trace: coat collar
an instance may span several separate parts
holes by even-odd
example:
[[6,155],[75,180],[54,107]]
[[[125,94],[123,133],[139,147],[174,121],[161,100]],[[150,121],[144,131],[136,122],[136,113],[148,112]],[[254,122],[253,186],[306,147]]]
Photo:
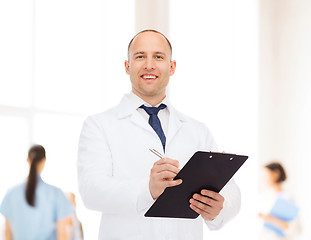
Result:
[[[154,131],[137,110],[141,105],[145,103],[144,101],[135,95],[131,96],[132,92],[131,94],[125,94],[121,101],[117,107],[117,115],[119,120],[129,117],[133,123],[149,131]],[[174,108],[171,105],[166,99],[165,103],[169,111],[169,122],[168,126],[167,139],[166,143],[169,144],[169,143],[185,122],[189,119],[184,115],[179,112]]]
[[145,103],[144,101],[137,96],[132,93],[130,94],[125,94],[122,99],[120,103],[117,107],[118,115],[118,119],[120,119],[128,117],[136,113],[138,108]]

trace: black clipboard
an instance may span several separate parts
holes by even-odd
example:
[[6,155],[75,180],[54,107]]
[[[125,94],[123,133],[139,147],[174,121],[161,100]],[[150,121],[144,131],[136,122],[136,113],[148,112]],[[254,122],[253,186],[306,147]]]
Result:
[[233,176],[244,163],[247,160],[248,156],[224,153],[197,151],[190,159],[180,171],[174,179],[181,179],[183,180],[182,184],[174,187],[168,187],[159,197],[144,215],[146,217],[186,218],[194,219],[200,215],[190,208],[190,204],[189,201],[192,197],[194,193],[200,193],[201,189],[206,189],[219,192]]

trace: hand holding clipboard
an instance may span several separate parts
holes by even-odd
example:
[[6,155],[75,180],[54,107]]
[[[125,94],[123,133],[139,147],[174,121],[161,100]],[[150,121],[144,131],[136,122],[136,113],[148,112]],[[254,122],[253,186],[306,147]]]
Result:
[[145,214],[146,217],[158,217],[181,218],[196,218],[200,215],[189,207],[189,201],[193,195],[193,194],[198,193],[203,189],[207,189],[218,193],[233,176],[236,172],[243,164],[247,160],[247,156],[223,153],[209,152],[198,151],[191,158],[175,177],[174,180],[178,179],[182,179],[182,184],[174,187],[166,188],[165,190]]

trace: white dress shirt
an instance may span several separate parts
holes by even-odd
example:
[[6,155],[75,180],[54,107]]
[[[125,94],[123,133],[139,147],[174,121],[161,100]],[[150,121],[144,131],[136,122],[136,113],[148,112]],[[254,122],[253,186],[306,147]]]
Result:
[[[102,212],[102,216],[99,235],[99,239],[150,240],[154,239],[193,240],[203,239],[203,221],[201,217],[194,219],[152,218],[144,217],[144,214],[154,202],[149,191],[149,181],[150,169],[159,158],[152,154],[148,149],[153,148],[164,154],[161,141],[156,133],[148,123],[149,115],[145,116],[144,110],[138,108],[145,102],[132,93],[124,96],[119,105],[105,112],[88,117],[85,122],[80,136],[78,158],[77,162],[79,191],[86,207]],[[168,106],[159,117],[163,122],[166,117],[168,123],[163,123],[163,128],[166,135],[166,149],[165,156],[179,160],[181,169],[196,151],[217,151],[216,144],[211,134],[205,125],[190,118],[175,110],[166,99],[162,102]],[[238,187],[232,179],[227,184],[220,193],[225,199],[223,208],[218,216],[212,221],[205,221],[206,225],[212,230],[220,228],[236,215],[240,208],[240,192]]]
[[[160,106],[162,103],[166,105],[167,106],[166,108],[159,111],[157,115],[160,120],[163,131],[166,136],[167,132],[169,116],[169,107],[170,109],[169,103],[166,97],[165,97],[162,102],[155,106],[156,107]],[[144,118],[148,123],[150,115],[143,109],[138,107],[142,106],[140,105],[144,105],[147,107],[153,107],[148,103],[147,103],[132,92],[129,95],[129,100],[133,102],[134,105],[138,106],[137,109],[137,110]]]

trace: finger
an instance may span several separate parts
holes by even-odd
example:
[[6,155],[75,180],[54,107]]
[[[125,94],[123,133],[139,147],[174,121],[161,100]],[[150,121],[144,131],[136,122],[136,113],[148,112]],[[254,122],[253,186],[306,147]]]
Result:
[[182,183],[182,179],[176,179],[178,180],[167,181],[166,183],[166,187],[171,187],[179,185]]
[[173,180],[176,175],[176,174],[169,171],[163,171],[159,173],[157,173],[154,177],[155,179],[160,180]]
[[192,203],[190,204],[198,208],[207,213],[211,213],[212,211],[212,207],[201,202],[194,199],[190,199],[190,201],[188,202]]
[[202,210],[214,216],[218,215],[219,213],[223,208],[223,202],[219,201],[217,201],[208,197],[201,196],[200,194],[194,194],[194,199],[190,199],[190,203],[191,203]]
[[209,197],[217,201],[223,202],[224,201],[224,197],[218,193],[210,190],[203,189],[201,192],[202,195]]
[[163,171],[169,171],[173,173],[178,174],[178,173],[180,170],[180,169],[170,164],[162,164],[160,165],[155,166],[151,169],[151,173],[159,173]]
[[163,190],[168,187],[172,187],[180,185],[182,182],[182,180],[180,179],[177,180],[163,181],[158,185],[162,187],[160,188],[163,188]]
[[191,204],[190,207],[192,209],[199,214],[206,220],[212,220],[216,217],[215,216],[206,212],[199,208],[194,205]]
[[209,203],[211,204],[205,204],[205,203],[194,199],[190,199],[190,203],[194,205],[204,211],[212,215],[218,215],[218,213],[223,209],[222,204],[220,204],[216,201],[212,200],[213,201]]
[[194,199],[203,203],[210,206],[215,205],[215,200],[211,198],[204,196],[203,196],[199,194],[194,194],[193,197]]
[[219,213],[223,208],[223,201],[219,201],[211,198],[210,197],[206,197],[199,194],[194,194],[193,198],[196,200],[201,202],[206,205],[210,207],[208,210],[209,213],[214,214]]
[[154,167],[156,165],[166,164],[170,164],[176,167],[179,167],[179,161],[173,159],[167,158],[163,158],[154,163]]

